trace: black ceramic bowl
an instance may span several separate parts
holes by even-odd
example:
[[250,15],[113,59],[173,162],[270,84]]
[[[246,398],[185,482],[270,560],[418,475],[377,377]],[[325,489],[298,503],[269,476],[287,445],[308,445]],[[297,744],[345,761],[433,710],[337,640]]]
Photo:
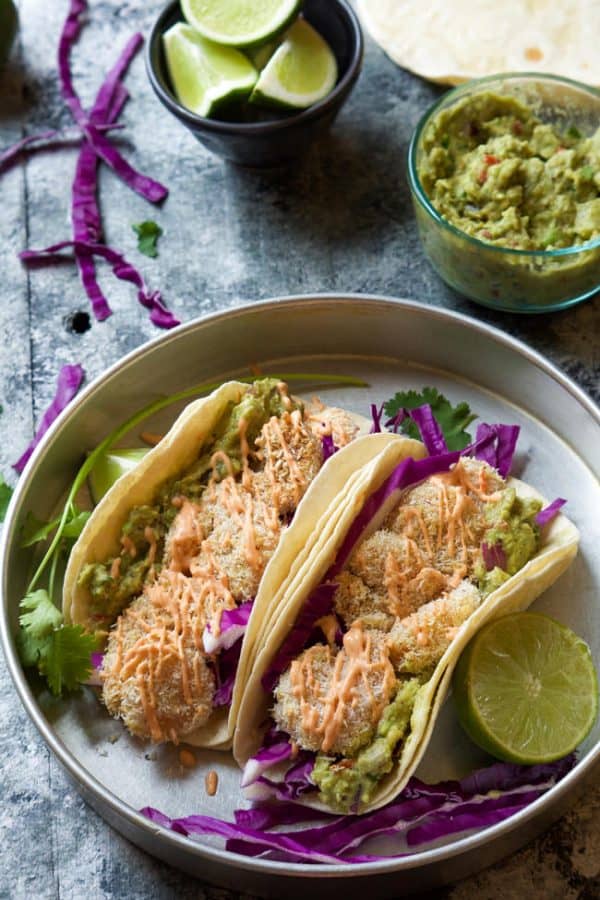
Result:
[[148,74],[155,93],[168,110],[186,126],[202,144],[217,155],[242,165],[258,167],[279,165],[299,156],[317,136],[327,129],[348,97],[360,73],[363,53],[362,33],[356,15],[345,0],[305,0],[302,11],[304,16],[326,40],[336,56],[339,74],[336,86],[324,99],[305,110],[291,113],[281,112],[262,114],[270,117],[264,121],[243,121],[244,112],[241,108],[224,111],[223,118],[207,118],[199,116],[182,106],[175,97],[167,70],[161,36],[174,24],[183,19],[179,1],[175,0],[164,9],[153,27],[147,47],[146,61]]

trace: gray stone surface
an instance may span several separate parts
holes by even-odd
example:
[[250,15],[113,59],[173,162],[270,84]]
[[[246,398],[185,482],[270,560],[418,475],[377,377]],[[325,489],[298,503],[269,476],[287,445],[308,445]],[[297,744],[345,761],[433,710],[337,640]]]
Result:
[[[564,313],[532,318],[496,314],[477,307],[446,289],[424,259],[417,239],[404,172],[404,160],[412,127],[439,90],[397,69],[373,44],[368,43],[363,76],[330,135],[297,165],[286,171],[262,173],[237,169],[209,155],[159,105],[148,86],[141,57],[135,61],[127,81],[132,97],[123,117],[128,130],[118,139],[136,165],[168,184],[171,196],[160,210],[154,210],[104,169],[101,178],[101,199],[107,239],[134,259],[182,320],[274,295],[325,290],[380,292],[463,311],[525,339],[598,398],[600,297]],[[25,271],[15,257],[20,248],[43,246],[69,236],[69,197],[76,150],[67,149],[35,156],[0,177],[0,402],[4,409],[1,419],[0,470],[6,477],[52,395],[59,366],[82,361],[88,380],[157,332],[136,300],[133,289],[103,270],[102,281],[115,314],[80,336],[67,331],[65,317],[87,306],[73,265]],[[82,898],[210,897],[227,900],[234,895],[203,885],[150,858],[113,832],[78,796],[27,719],[0,660],[0,897],[75,900]],[[433,893],[434,900],[454,900],[534,897],[571,900],[600,897],[600,790],[597,786],[545,836],[504,862],[456,886]],[[0,75],[0,148],[29,132],[71,124],[57,87],[55,51],[66,3],[22,0],[20,41],[11,62]],[[74,56],[75,84],[88,104],[120,46],[135,29],[147,33],[161,3],[101,0],[92,4],[89,25]],[[165,230],[156,262],[138,255],[130,223],[154,217]]]

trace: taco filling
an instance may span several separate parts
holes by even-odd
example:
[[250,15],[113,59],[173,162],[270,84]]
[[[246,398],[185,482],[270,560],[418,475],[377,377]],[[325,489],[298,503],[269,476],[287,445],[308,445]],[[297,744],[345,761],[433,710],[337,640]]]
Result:
[[411,717],[419,693],[462,626],[489,593],[522,568],[538,550],[539,530],[534,519],[542,504],[537,500],[521,500],[495,469],[483,461],[463,457],[450,470],[436,474],[402,492],[399,502],[377,527],[360,540],[341,569],[332,579],[336,586],[330,613],[317,622],[320,631],[280,676],[274,691],[273,718],[276,728],[288,735],[294,752],[311,751],[315,758],[310,778],[326,805],[346,812],[369,802],[383,777],[392,770],[411,728]]
[[347,414],[320,406],[309,410],[288,395],[286,385],[271,378],[255,382],[236,404],[230,403],[190,468],[158,487],[152,504],[132,508],[121,530],[119,555],[83,566],[77,584],[89,590],[92,617],[101,629],[111,625],[101,671],[103,701],[111,714],[121,718],[132,734],[156,742],[181,740],[207,723],[216,707],[228,704],[244,626],[262,574],[296,508],[327,454],[324,437],[339,447],[353,438],[358,428]]

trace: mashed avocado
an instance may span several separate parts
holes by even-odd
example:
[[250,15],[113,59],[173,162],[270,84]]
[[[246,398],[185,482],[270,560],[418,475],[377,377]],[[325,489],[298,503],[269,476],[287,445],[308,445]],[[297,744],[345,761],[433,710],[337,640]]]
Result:
[[486,92],[467,97],[433,117],[425,133],[418,174],[432,204],[445,219],[464,232],[485,242],[521,250],[539,250],[569,247],[586,243],[600,236],[600,128],[590,137],[584,137],[574,125],[561,130],[540,120],[529,107],[513,97]]
[[[240,421],[245,420],[247,442],[251,447],[262,427],[272,416],[281,416],[286,409],[276,379],[265,378],[254,382],[238,403],[230,405],[216,425],[196,463],[178,478],[158,486],[154,505],[133,507],[121,531],[124,549],[119,558],[118,572],[112,575],[114,559],[86,565],[82,570],[78,583],[88,588],[92,597],[91,612],[108,620],[114,620],[133,598],[141,593],[150,568],[149,554],[151,546],[146,536],[146,529],[151,528],[156,542],[155,571],[159,571],[166,535],[178,509],[171,502],[175,496],[198,500],[204,491],[212,468],[210,460],[216,451],[221,450],[229,456],[235,474],[241,470]],[[224,466],[217,464],[216,475],[221,479],[226,473]],[[290,399],[289,409],[299,408],[299,404]]]
[[319,787],[322,799],[333,808],[347,810],[357,803],[368,803],[383,776],[392,770],[394,763],[394,753],[408,730],[416,696],[421,683],[417,677],[400,683],[394,699],[384,710],[374,737],[370,743],[359,751],[355,759],[337,759],[319,752],[311,776],[314,783]]
[[507,488],[503,491],[501,500],[497,503],[490,504],[486,510],[486,519],[489,527],[485,531],[484,541],[489,547],[500,546],[507,562],[503,567],[496,566],[488,572],[482,556],[474,571],[479,587],[485,597],[510,577],[518,572],[535,554],[538,548],[539,530],[533,519],[542,506],[540,501],[533,499],[523,499],[518,497],[514,488]]

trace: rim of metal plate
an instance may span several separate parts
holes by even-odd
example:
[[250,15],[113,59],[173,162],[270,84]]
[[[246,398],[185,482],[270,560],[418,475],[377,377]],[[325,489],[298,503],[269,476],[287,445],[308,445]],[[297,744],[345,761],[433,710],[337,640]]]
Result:
[[600,743],[553,788],[529,806],[506,820],[446,845],[401,857],[384,858],[380,861],[358,864],[340,863],[336,865],[291,863],[249,857],[197,842],[158,827],[110,792],[72,756],[41,713],[24,674],[10,635],[6,604],[7,556],[21,495],[25,493],[40,457],[75,410],[86,404],[90,395],[123,367],[151,352],[155,346],[177,341],[180,336],[208,323],[243,316],[283,305],[317,304],[332,301],[358,301],[364,304],[401,306],[413,312],[456,323],[500,343],[524,357],[567,390],[600,426],[600,409],[586,393],[558,368],[526,344],[495,327],[459,313],[404,299],[380,295],[330,292],[274,298],[199,317],[146,343],[125,356],[87,386],[58,418],[35,451],[15,491],[8,510],[0,544],[0,587],[3,604],[0,619],[0,637],[9,671],[25,709],[45,741],[89,801],[95,798],[109,808],[117,819],[127,822],[130,829],[143,831],[180,851],[214,862],[257,873],[316,879],[326,877],[381,875],[427,865],[438,865],[467,851],[475,851],[536,817],[551,796],[558,803],[600,760]]

